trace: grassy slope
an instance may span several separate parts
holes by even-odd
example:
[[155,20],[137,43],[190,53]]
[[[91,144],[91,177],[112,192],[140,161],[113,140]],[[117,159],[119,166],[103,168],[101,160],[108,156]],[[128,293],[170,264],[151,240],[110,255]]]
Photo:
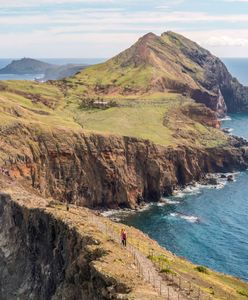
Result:
[[[18,122],[26,124],[37,123],[45,127],[54,126],[76,129],[81,127],[74,122],[72,114],[63,111],[63,106],[64,100],[63,95],[57,87],[51,85],[22,81],[10,81],[4,83],[5,89],[0,91],[0,99],[1,107],[0,105],[1,126]],[[43,98],[41,99],[37,98],[36,96]],[[49,106],[45,104],[49,102]],[[29,98],[35,99],[33,101]]]
[[204,68],[191,58],[190,54],[196,52],[202,55],[210,55],[210,53],[200,47],[195,43],[177,34],[168,32],[160,36],[149,34],[143,37],[135,44],[115,57],[104,63],[90,67],[81,72],[74,77],[64,80],[69,87],[68,96],[71,97],[80,95],[82,97],[101,97],[106,98],[135,97],[138,95],[147,98],[152,98],[155,93],[162,89],[173,90],[181,86],[186,84],[192,88],[204,88],[198,83],[204,80]]
[[[112,134],[124,136],[131,136],[150,140],[157,144],[164,145],[174,145],[183,144],[202,147],[212,147],[226,143],[226,137],[219,131],[202,125],[179,113],[175,113],[179,107],[193,102],[189,99],[183,98],[176,94],[163,94],[162,99],[158,93],[148,101],[131,101],[120,99],[117,101],[119,106],[106,109],[88,109],[79,107],[80,103],[77,98],[67,99],[57,85],[43,84],[20,81],[21,82],[7,82],[5,90],[0,91],[0,97],[1,105],[0,109],[1,125],[19,122],[26,124],[37,123],[41,126],[48,127],[62,127],[77,130],[81,127],[85,130],[107,134]],[[37,95],[43,98],[36,100]],[[166,123],[163,122],[166,115]],[[35,97],[33,102],[30,98]]]

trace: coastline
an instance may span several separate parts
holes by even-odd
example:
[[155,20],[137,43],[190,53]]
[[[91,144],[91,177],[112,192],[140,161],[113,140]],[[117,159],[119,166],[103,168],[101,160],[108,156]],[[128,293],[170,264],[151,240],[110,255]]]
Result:
[[202,189],[222,189],[229,182],[234,182],[238,179],[235,178],[241,173],[237,171],[236,172],[218,173],[206,174],[204,179],[203,177],[199,182],[189,183],[184,187],[178,187],[173,191],[171,195],[166,196],[162,197],[158,202],[145,202],[140,204],[140,206],[134,209],[128,208],[120,209],[122,208],[116,209],[96,209],[95,211],[105,217],[107,217],[114,221],[121,220],[120,216],[126,217],[129,215],[134,215],[140,212],[142,212],[150,209],[151,206],[163,206],[177,203],[176,198],[182,198],[186,195],[192,195],[200,193]]
[[[246,230],[244,230],[245,220],[242,216],[242,208],[239,214],[238,206],[234,207],[234,201],[224,196],[234,191],[233,197],[235,197],[237,189],[241,185],[237,182],[244,182],[243,178],[247,178],[247,171],[225,174],[226,177],[232,175],[234,179],[229,182],[226,178],[222,178],[223,174],[218,174],[210,178],[218,178],[217,185],[203,185],[197,184],[188,186],[183,189],[179,190],[171,197],[163,198],[161,202],[148,204],[144,210],[119,212],[107,212],[108,216],[112,221],[127,224],[136,228],[144,232],[166,249],[196,264],[201,264],[217,271],[237,277],[244,281],[248,282],[246,268],[241,266],[246,266],[245,257],[245,235]],[[234,257],[230,256],[229,250],[232,249]],[[242,265],[237,265],[238,261],[243,261]],[[229,244],[231,236],[233,245]],[[233,232],[230,227],[232,223],[234,230]],[[242,206],[245,210],[247,205]]]

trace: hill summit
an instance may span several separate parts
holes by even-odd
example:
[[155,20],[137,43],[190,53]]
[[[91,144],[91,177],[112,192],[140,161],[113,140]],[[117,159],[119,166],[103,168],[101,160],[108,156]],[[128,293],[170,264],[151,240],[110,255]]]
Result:
[[248,88],[244,87],[234,78],[230,74],[222,61],[200,46],[196,43],[174,32],[169,31],[158,36],[153,33],[149,33],[140,38],[136,43],[126,50],[104,63],[88,68],[80,73],[75,77],[80,89],[86,97],[90,95],[96,95],[106,97],[116,97],[120,96],[124,97],[137,96],[141,97],[154,95],[158,93],[179,93],[190,97],[198,102],[205,104],[221,116],[225,115],[226,111],[246,111],[248,108]]

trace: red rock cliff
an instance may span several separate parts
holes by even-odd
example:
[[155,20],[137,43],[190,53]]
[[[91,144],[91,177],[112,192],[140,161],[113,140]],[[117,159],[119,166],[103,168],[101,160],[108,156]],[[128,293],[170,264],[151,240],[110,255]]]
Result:
[[245,146],[239,145],[240,143],[234,139],[229,146],[221,148],[214,148],[205,150],[182,147],[172,148],[157,146],[148,141],[126,137],[104,136],[92,134],[88,135],[81,132],[76,133],[71,131],[59,130],[48,132],[17,126],[5,132],[4,145],[5,155],[2,155],[1,165],[9,169],[11,177],[18,179],[33,187],[46,196],[52,196],[62,201],[66,199],[70,202],[90,207],[134,207],[142,201],[158,201],[163,194],[168,196],[177,185],[182,186],[195,180],[200,180],[207,172],[215,172],[230,171],[247,168],[248,162]]

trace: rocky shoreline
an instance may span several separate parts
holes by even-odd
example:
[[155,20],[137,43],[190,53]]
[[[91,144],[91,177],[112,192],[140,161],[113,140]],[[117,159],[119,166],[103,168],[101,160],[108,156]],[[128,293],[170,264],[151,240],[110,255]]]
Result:
[[179,197],[180,198],[184,196],[184,195],[193,194],[199,191],[204,188],[209,188],[220,189],[224,187],[226,183],[228,183],[236,181],[236,176],[239,172],[227,173],[207,174],[198,182],[192,182],[183,187],[178,187],[173,191],[171,195],[167,195],[166,197],[162,197],[158,202],[143,202],[133,209],[132,208],[114,209],[94,209],[98,214],[109,218],[113,221],[120,222],[122,218],[131,214],[135,214],[141,212],[145,210],[149,210],[152,205],[164,206],[176,202],[174,201],[170,201],[171,197],[175,198]]

